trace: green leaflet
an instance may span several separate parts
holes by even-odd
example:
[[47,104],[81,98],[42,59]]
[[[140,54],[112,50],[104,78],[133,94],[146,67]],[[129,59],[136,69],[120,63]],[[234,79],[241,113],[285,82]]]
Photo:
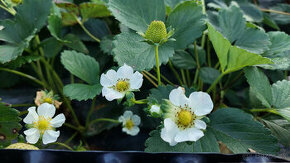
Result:
[[263,119],[263,121],[267,127],[271,130],[273,135],[275,135],[278,139],[280,143],[286,146],[290,146],[290,131],[286,129],[281,125],[277,123],[274,121],[270,121]]
[[[115,59],[118,63],[121,66],[126,63],[126,64],[131,66],[132,67],[136,70],[140,71],[144,70],[148,70],[152,68],[156,65],[155,56],[155,51],[154,46],[147,44],[149,43],[143,42],[144,38],[132,32],[128,32],[126,33],[122,33],[116,36],[115,41],[113,41],[113,46],[115,47],[113,50],[113,54]],[[169,46],[171,42],[168,42],[159,47],[159,58],[160,64],[168,62],[169,58],[173,56],[174,52],[173,46]]]
[[272,85],[273,103],[272,103],[275,108],[283,108],[290,107],[290,81],[284,80],[283,81],[279,81],[275,83]]
[[270,83],[266,75],[260,70],[256,67],[249,67],[244,69],[245,75],[249,84],[251,88],[251,90],[262,103],[265,106],[269,108],[271,108],[272,101],[272,91]]
[[99,64],[95,59],[91,57],[75,51],[64,51],[61,56],[61,61],[65,68],[72,74],[87,82],[89,84],[94,85],[99,83]]
[[84,100],[92,99],[101,93],[102,87],[100,84],[91,85],[83,84],[68,84],[70,85],[66,85],[63,90],[65,95],[69,97],[70,99],[75,100],[81,101]]
[[213,113],[209,116],[210,120],[210,128],[212,128],[217,139],[227,145],[228,148],[235,153],[243,153],[248,152],[249,147],[250,148],[260,153],[273,154],[278,152],[279,148],[277,144],[277,140],[272,136],[270,131],[264,127],[261,123],[255,121],[251,115],[246,113],[239,109],[231,108],[226,108],[224,109],[220,109]]
[[83,20],[85,21],[90,18],[93,18],[106,17],[110,16],[110,12],[107,8],[105,4],[106,3],[98,2],[93,3],[91,2],[87,2],[85,3],[81,3],[79,6],[80,12]]
[[20,132],[21,127],[20,123],[21,119],[19,116],[19,112],[18,111],[14,109],[4,105],[5,104],[0,103],[0,144],[3,145],[11,143],[12,140],[17,138],[18,134],[19,130]]
[[202,67],[200,70],[200,77],[203,82],[208,84],[212,84],[220,75],[220,72],[216,69],[209,67]]
[[109,4],[109,9],[116,18],[118,20],[128,27],[136,31],[145,33],[146,30],[149,24],[154,20],[164,21],[165,19],[165,9],[164,0],[145,0],[147,1],[141,0],[110,0],[108,6]]
[[271,42],[272,43],[269,50],[268,49],[265,53],[261,54],[266,57],[271,58],[274,63],[275,64],[267,65],[262,65],[260,66],[266,69],[279,70],[290,70],[290,43],[289,45],[290,40],[290,36],[287,34],[283,32],[276,31],[274,32],[268,32]]
[[175,53],[171,59],[171,60],[173,63],[175,67],[183,69],[194,69],[196,67],[196,63],[192,56],[192,55],[187,52],[182,50],[177,50],[179,51],[175,51]]
[[201,33],[206,29],[205,20],[205,15],[203,15],[202,10],[202,6],[196,4],[196,2],[192,1],[187,1],[182,3],[181,3],[170,13],[166,22],[167,27],[171,27],[175,29],[174,34],[172,37],[177,40],[174,43],[175,50],[176,49],[182,49],[186,48],[188,44],[192,43],[203,34]]
[[236,3],[231,3],[230,7],[221,9],[218,13],[218,15],[210,15],[209,20],[210,18],[210,24],[214,26],[215,29],[219,32],[233,45],[242,49],[244,49],[248,51],[249,52],[256,54],[260,54],[264,52],[269,49],[268,47],[271,43],[267,34],[262,30],[258,28],[251,27],[247,27],[245,19],[243,18],[243,14],[239,7]]
[[213,45],[219,59],[223,73],[227,73],[231,72],[236,71],[243,68],[243,67],[261,64],[270,64],[273,62],[269,59],[263,57],[257,54],[251,53],[246,50],[240,48],[236,46],[232,46],[230,42],[225,38],[224,38],[222,34],[217,31],[211,24],[208,24],[208,30],[210,39]]
[[14,19],[10,20],[5,20],[1,21],[1,26],[2,24],[5,28],[0,31],[0,40],[4,41],[7,43],[0,46],[0,62],[5,63],[15,59],[22,54],[24,48],[28,47],[30,41],[34,36],[45,24],[47,17],[49,14],[51,5],[51,1],[43,0],[26,0],[23,4],[18,7],[18,11]]

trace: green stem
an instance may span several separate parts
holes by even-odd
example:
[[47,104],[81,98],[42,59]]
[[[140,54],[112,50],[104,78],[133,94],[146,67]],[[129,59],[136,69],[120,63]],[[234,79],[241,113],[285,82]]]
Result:
[[121,123],[117,120],[108,118],[98,118],[100,119],[96,119],[92,121],[91,121],[89,126],[90,126],[98,122],[102,121],[116,123]]
[[279,115],[277,111],[275,109],[271,109],[267,108],[268,109],[250,109],[250,112],[267,112]]
[[183,82],[186,86],[187,84],[187,83],[184,70],[182,68],[180,71],[182,76]]
[[[160,74],[162,79],[166,81],[168,83],[172,85],[176,85],[173,83],[163,75],[161,74]],[[154,71],[157,72],[157,71],[154,67]]]
[[194,45],[194,52],[197,65],[197,66],[194,79],[194,85],[196,85],[199,78],[200,65],[198,52],[197,48],[197,44],[195,40]]
[[64,144],[68,144],[69,143],[77,136],[78,132],[75,132],[71,137],[64,142]]
[[28,110],[24,110],[26,111],[22,111],[19,113],[19,117],[20,116],[27,114],[28,114]]
[[151,83],[156,87],[158,87],[158,86],[149,76],[148,77],[146,73],[142,72],[142,75]]
[[188,83],[188,87],[189,86],[191,85],[191,81],[190,74],[189,70],[186,70],[186,75]]
[[96,96],[92,101],[91,107],[88,113],[86,120],[86,126],[85,124],[86,128],[87,128],[90,122],[90,118],[95,108],[96,98]]
[[18,107],[31,107],[36,105],[34,104],[14,104],[12,105],[9,106],[13,108]]
[[57,145],[67,148],[69,150],[74,151],[71,147],[63,143],[57,142],[53,142],[55,143],[51,143],[47,146],[52,145]]
[[26,78],[29,79],[42,86],[45,87],[45,84],[39,80],[34,77],[24,73],[18,71],[5,68],[0,68],[0,71],[4,71],[12,73]]
[[211,51],[210,45],[210,41],[208,37],[207,42],[207,54],[208,66],[211,67],[212,66],[211,63],[211,54],[210,49]]
[[173,65],[169,59],[169,63],[168,61],[169,65],[170,69],[171,69],[179,83],[181,84],[179,85],[183,85],[181,78],[179,76],[178,72],[174,69]]
[[59,88],[59,91],[63,98],[64,102],[68,108],[71,113],[73,118],[75,122],[78,126],[81,126],[79,121],[71,105],[69,100],[67,98],[63,93],[63,88],[64,86],[59,76],[58,75],[46,60],[42,58],[43,63],[44,61],[45,66],[47,66],[52,73],[53,77],[54,75],[55,81],[58,83],[56,84]]
[[100,39],[97,38],[87,30],[83,23],[83,22],[80,21],[76,15],[73,15],[75,19],[78,23],[88,36],[89,36],[97,42],[101,43],[100,42]]
[[82,130],[80,128],[76,127],[75,126],[68,123],[64,123],[64,127],[65,126],[74,130],[81,132]]
[[222,78],[225,74],[226,73],[222,73],[211,85],[207,91],[207,93],[210,93],[212,90],[216,85],[217,83],[218,85],[218,83]]
[[155,46],[155,55],[156,61],[157,75],[158,83],[159,87],[161,84],[160,71],[159,62],[158,47],[160,46],[156,45]]

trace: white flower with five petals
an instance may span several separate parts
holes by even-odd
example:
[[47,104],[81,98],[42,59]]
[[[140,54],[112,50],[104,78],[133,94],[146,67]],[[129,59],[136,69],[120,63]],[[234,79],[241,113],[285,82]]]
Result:
[[132,115],[134,114],[130,111],[125,111],[123,115],[119,117],[119,122],[121,122],[123,126],[122,131],[127,133],[128,134],[132,136],[134,136],[138,134],[140,130],[138,126],[140,125],[141,121],[140,117],[137,115]]
[[26,134],[26,139],[28,143],[33,144],[37,143],[39,139],[42,139],[43,144],[47,144],[51,143],[56,142],[56,141],[60,134],[60,131],[55,131],[55,128],[60,127],[62,126],[65,121],[65,117],[64,114],[60,114],[53,118],[54,114],[55,116],[56,109],[54,105],[46,103],[43,103],[45,104],[41,104],[37,109],[37,113],[36,111],[36,107],[31,107],[28,109],[28,113],[26,117],[23,119],[24,123],[28,124],[28,125],[30,129],[24,131],[25,136]]
[[109,101],[111,101],[115,99],[122,99],[125,95],[127,92],[134,91],[138,90],[142,86],[143,80],[143,76],[141,73],[137,72],[133,73],[133,68],[125,64],[117,70],[117,72],[113,70],[109,70],[105,75],[104,72],[101,76],[100,82],[103,87],[102,91],[102,95]]
[[165,115],[164,126],[161,131],[161,138],[172,146],[176,145],[178,143],[188,141],[196,141],[200,139],[200,138],[204,136],[203,130],[207,129],[206,128],[206,123],[201,120],[204,116],[212,111],[213,107],[213,103],[210,96],[206,93],[202,92],[194,92],[190,94],[189,98],[186,97],[183,88],[180,87],[172,90],[169,96],[169,100],[167,100],[167,107]]

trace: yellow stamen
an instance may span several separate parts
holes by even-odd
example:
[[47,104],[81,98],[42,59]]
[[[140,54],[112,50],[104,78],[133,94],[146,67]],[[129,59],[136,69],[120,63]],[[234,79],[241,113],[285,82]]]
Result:
[[126,121],[125,127],[129,129],[130,131],[134,126],[134,122],[130,119]]
[[186,127],[187,126],[193,121],[193,117],[191,112],[187,110],[183,110],[179,112],[178,115],[178,122],[182,125]]
[[130,86],[129,82],[125,80],[119,80],[116,85],[116,90],[119,92],[123,92],[128,90]]
[[40,116],[38,122],[34,122],[34,128],[37,128],[41,133],[42,134],[47,130],[51,129],[52,127],[52,126],[50,122],[51,119],[49,118],[47,119],[42,116]]
[[53,99],[48,97],[49,98],[45,98],[43,101],[43,103],[47,103],[52,104],[53,103]]

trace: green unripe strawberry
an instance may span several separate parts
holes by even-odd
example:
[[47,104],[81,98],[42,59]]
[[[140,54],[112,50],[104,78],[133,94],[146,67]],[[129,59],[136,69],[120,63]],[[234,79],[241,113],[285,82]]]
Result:
[[159,43],[163,40],[166,40],[167,38],[167,32],[166,27],[164,23],[165,22],[159,21],[152,21],[147,30],[145,34],[145,38],[149,40],[150,40],[155,43]]
[[21,149],[34,150],[38,150],[40,149],[32,145],[24,143],[14,143],[16,144],[12,144],[5,148],[8,149]]

